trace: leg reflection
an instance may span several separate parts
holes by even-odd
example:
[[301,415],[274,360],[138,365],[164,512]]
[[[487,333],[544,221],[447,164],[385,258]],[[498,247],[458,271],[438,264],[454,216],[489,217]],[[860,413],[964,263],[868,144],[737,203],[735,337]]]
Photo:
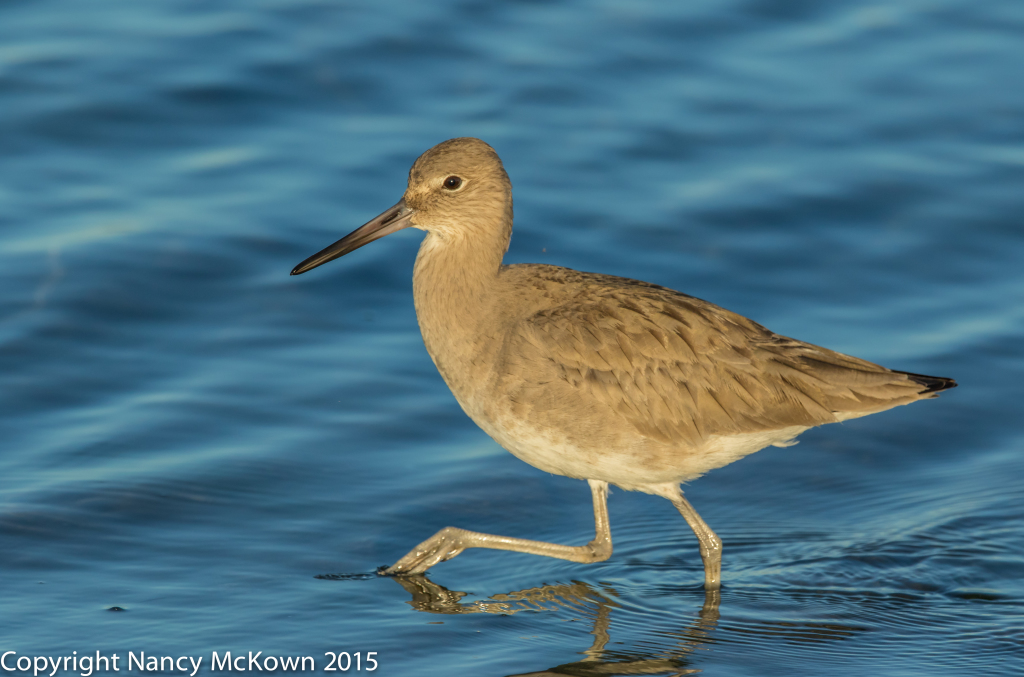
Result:
[[612,641],[611,620],[617,594],[610,587],[598,590],[583,582],[545,586],[495,595],[486,600],[463,602],[468,593],[450,590],[429,580],[423,575],[407,575],[392,579],[412,595],[410,605],[418,611],[437,614],[464,614],[477,613],[512,614],[524,611],[574,611],[593,620],[593,645],[581,652],[585,657],[576,662],[555,666],[546,671],[521,674],[515,677],[551,675],[569,675],[586,676],[628,674],[691,674],[699,671],[691,665],[693,651],[709,643],[719,617],[720,591],[705,590],[703,604],[698,614],[681,629],[658,633],[653,642],[644,642],[662,647],[649,655],[617,647],[613,652],[606,649]]

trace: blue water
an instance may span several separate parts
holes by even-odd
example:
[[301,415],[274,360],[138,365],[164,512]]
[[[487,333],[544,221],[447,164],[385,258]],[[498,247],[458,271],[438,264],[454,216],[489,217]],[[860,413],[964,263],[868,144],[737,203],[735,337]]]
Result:
[[[208,675],[211,652],[314,657],[322,675],[332,652],[376,652],[379,675],[641,674],[778,675],[1005,675],[1024,672],[1024,118],[1024,7],[1019,1],[585,3],[224,1],[220,2],[9,0],[0,7],[0,649],[17,657],[119,655],[199,656]],[[618,490],[609,499],[615,555],[594,565],[474,549],[414,580],[369,576],[444,525],[580,545],[593,533],[586,483],[543,474],[507,454],[464,416],[423,349],[412,307],[410,273],[421,233],[406,230],[302,277],[287,276],[294,265],[397,201],[412,160],[441,139],[471,135],[489,141],[501,155],[515,187],[516,229],[507,261],[543,262],[644,279],[716,302],[784,333],[901,369],[956,378],[961,387],[931,401],[806,433],[797,447],[763,451],[688,485],[686,495],[725,542],[721,603],[705,599],[696,540],[668,501]]]

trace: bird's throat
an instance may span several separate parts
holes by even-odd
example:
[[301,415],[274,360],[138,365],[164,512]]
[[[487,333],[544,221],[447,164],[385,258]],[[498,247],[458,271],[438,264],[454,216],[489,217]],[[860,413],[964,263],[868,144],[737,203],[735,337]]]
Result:
[[[494,342],[484,340],[484,335],[493,331],[500,314],[496,292],[496,284],[504,251],[504,244],[474,241],[470,238],[444,238],[429,232],[420,248],[414,268],[413,283],[415,308],[426,348],[446,382],[460,401],[474,383],[485,377],[492,360],[482,353],[488,345],[494,347]],[[466,368],[466,363],[476,365],[471,369]]]

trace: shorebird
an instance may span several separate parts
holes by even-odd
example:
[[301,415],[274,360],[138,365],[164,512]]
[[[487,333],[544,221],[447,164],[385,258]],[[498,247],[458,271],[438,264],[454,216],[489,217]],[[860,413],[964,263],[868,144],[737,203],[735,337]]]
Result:
[[421,155],[412,166],[404,196],[396,205],[292,269],[292,276],[303,273],[408,226],[426,231],[413,270],[413,294],[418,321],[428,353],[462,408],[477,425],[512,454],[543,471],[589,481],[595,513],[595,538],[585,545],[573,546],[493,535],[447,526],[382,572],[393,575],[419,573],[470,548],[480,547],[544,555],[576,562],[604,561],[612,555],[607,506],[608,485],[661,496],[672,502],[698,537],[708,590],[720,587],[722,542],[684,497],[679,485],[768,446],[787,446],[809,428],[868,415],[926,398],[957,385],[954,380],[899,371],[774,333],[741,315],[668,288],[635,280],[541,264],[503,265],[513,226],[511,183],[496,152],[481,139],[457,138],[438,144]]

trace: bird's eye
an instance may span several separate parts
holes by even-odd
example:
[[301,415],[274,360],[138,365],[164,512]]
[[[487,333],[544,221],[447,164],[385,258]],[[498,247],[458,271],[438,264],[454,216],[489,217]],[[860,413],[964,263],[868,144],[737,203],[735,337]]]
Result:
[[459,176],[451,175],[453,176],[449,176],[444,180],[443,185],[445,189],[454,191],[458,189],[462,185],[463,181]]

